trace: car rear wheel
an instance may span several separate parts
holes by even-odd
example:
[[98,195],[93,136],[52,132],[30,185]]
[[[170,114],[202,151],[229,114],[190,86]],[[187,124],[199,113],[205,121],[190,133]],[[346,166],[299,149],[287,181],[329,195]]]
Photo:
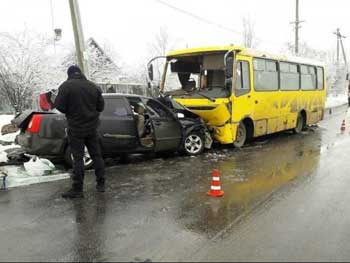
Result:
[[[84,155],[83,159],[84,163],[84,169],[91,169],[93,166],[93,162],[91,157],[86,147],[84,149]],[[73,155],[72,155],[70,147],[68,146],[65,152],[65,154],[64,158],[66,163],[71,167],[73,167]]]
[[247,132],[245,124],[242,122],[241,122],[238,127],[237,130],[236,139],[234,143],[233,143],[236,148],[242,148],[245,143],[247,139]]
[[201,154],[204,150],[204,142],[203,138],[199,133],[193,132],[189,134],[188,134],[185,139],[184,141],[183,150],[186,155],[193,156]]

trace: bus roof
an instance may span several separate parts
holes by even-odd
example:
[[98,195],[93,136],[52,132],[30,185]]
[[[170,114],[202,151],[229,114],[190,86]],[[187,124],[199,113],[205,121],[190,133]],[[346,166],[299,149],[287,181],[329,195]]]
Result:
[[170,51],[167,55],[169,57],[175,57],[180,56],[193,55],[197,53],[203,53],[222,52],[227,52],[231,50],[241,50],[243,49],[237,46],[229,45],[227,46],[215,46],[203,47],[191,48],[179,50]]
[[283,55],[279,55],[273,54],[266,52],[232,45],[226,46],[217,46],[203,47],[191,48],[179,50],[170,51],[167,55],[167,57],[174,58],[182,56],[190,56],[202,53],[229,52],[227,51],[235,50],[239,52],[240,54],[254,57],[258,57],[282,61],[294,62],[294,63],[314,65],[320,66],[324,66],[325,63],[312,59],[301,57]]

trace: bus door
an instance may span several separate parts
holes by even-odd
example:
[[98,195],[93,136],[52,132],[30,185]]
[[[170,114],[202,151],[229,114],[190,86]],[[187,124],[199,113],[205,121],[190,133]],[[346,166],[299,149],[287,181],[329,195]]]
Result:
[[260,58],[253,58],[254,96],[254,135],[259,136],[280,131],[283,125],[283,118],[281,117],[280,106],[280,100],[281,96],[279,90],[279,82],[277,61]]
[[251,73],[251,66],[248,58],[237,55],[236,70],[236,82],[233,86],[234,91],[234,95],[232,109],[232,120],[234,123],[238,123],[245,117],[251,115],[252,112],[253,102],[251,91],[252,90]]

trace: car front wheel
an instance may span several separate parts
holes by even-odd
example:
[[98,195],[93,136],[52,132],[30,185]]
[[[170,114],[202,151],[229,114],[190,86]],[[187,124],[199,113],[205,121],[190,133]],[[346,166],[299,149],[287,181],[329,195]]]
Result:
[[193,132],[187,135],[184,141],[183,150],[186,155],[193,156],[201,154],[204,150],[204,142],[203,135],[202,137],[199,133]]
[[[84,165],[84,169],[91,169],[93,166],[93,162],[91,157],[86,147],[84,149],[84,155],[83,159]],[[73,155],[72,155],[70,147],[68,146],[65,152],[65,154],[64,158],[66,163],[71,167],[73,167]]]

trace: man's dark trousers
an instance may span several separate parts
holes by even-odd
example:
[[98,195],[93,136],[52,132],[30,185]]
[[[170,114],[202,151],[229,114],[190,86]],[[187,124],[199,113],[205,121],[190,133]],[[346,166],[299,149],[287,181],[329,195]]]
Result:
[[73,173],[72,177],[73,183],[73,189],[79,191],[83,191],[84,173],[84,159],[83,161],[84,154],[84,150],[85,146],[86,146],[91,157],[94,165],[97,185],[104,185],[105,181],[104,175],[105,171],[104,162],[102,157],[98,134],[97,131],[90,132],[85,134],[78,134],[68,130],[68,137],[69,143],[73,157]]

